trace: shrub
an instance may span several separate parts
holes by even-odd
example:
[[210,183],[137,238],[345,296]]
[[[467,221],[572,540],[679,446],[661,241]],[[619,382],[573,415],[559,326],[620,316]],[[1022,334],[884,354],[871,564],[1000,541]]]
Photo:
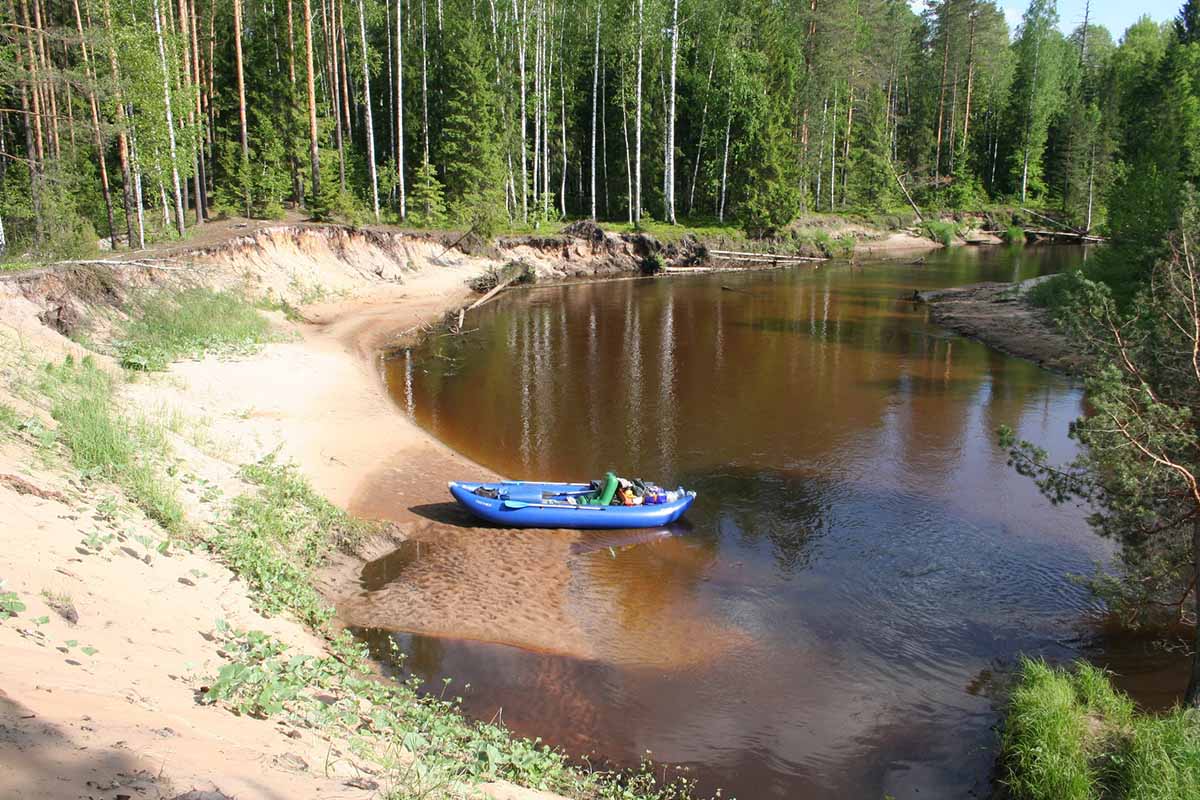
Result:
[[929,220],[922,223],[921,230],[924,235],[934,241],[939,242],[945,246],[949,246],[953,244],[954,239],[958,232],[958,227],[956,223],[937,220]]
[[1045,278],[1032,286],[1026,296],[1029,303],[1038,307],[1056,310],[1064,308],[1070,300],[1076,273],[1063,273]]
[[1001,235],[1004,241],[1010,244],[1023,244],[1027,241],[1025,231],[1022,227],[1015,225],[1010,225],[1003,231]]

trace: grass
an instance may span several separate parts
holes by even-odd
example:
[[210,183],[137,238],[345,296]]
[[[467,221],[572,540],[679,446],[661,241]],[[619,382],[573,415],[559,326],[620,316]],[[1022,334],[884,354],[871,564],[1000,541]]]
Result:
[[722,238],[739,240],[746,238],[745,232],[739,224],[730,222],[722,223],[712,219],[682,220],[676,225],[658,221],[643,216],[639,226],[626,222],[603,221],[599,223],[604,230],[619,233],[634,233],[641,232],[651,234],[659,241],[665,243],[677,241],[687,234],[692,234],[700,238]]
[[17,411],[10,405],[6,403],[0,403],[0,430],[17,428],[21,421]]
[[288,611],[315,628],[323,628],[333,613],[313,587],[312,571],[323,563],[328,554],[336,549],[351,550],[373,526],[349,516],[318,495],[292,464],[279,464],[272,455],[259,462],[243,467],[241,476],[256,487],[255,491],[235,498],[228,514],[212,544],[217,553],[246,581],[261,611],[270,615]]
[[1015,225],[1010,225],[1002,232],[1001,237],[1007,244],[1025,244],[1026,240],[1026,235],[1025,231],[1022,227]]
[[351,550],[374,526],[354,519],[321,498],[294,467],[271,456],[242,469],[242,477],[256,489],[235,499],[211,546],[247,584],[259,610],[268,614],[290,613],[329,638],[329,656],[298,655],[262,632],[237,633],[218,623],[227,662],[207,684],[203,702],[219,704],[236,713],[262,718],[284,718],[332,737],[348,738],[357,757],[374,763],[381,781],[381,796],[398,800],[415,797],[460,797],[462,786],[485,780],[506,779],[528,786],[596,800],[681,800],[690,796],[688,786],[680,781],[664,782],[649,765],[635,772],[611,773],[577,769],[565,755],[536,741],[515,737],[500,726],[474,722],[463,715],[457,701],[421,692],[418,683],[378,680],[364,645],[357,644],[345,633],[333,638],[327,625],[333,613],[313,587],[312,573],[334,549]]
[[1182,800],[1200,797],[1200,712],[1177,708],[1161,716],[1139,713],[1127,696],[1114,689],[1105,672],[1082,662],[1071,669],[1052,668],[1041,661],[1023,660],[1009,706],[1001,744],[1003,780],[1016,800]]
[[146,297],[139,302],[136,312],[116,346],[121,365],[132,370],[163,371],[169,363],[186,358],[198,358],[210,353],[231,354],[251,352],[270,339],[269,324],[252,305],[234,294],[202,288],[193,288]]
[[958,226],[956,223],[937,220],[928,220],[920,224],[920,231],[928,238],[934,241],[939,242],[945,246],[950,246],[953,242],[958,233]]
[[262,718],[281,718],[300,726],[316,729],[326,736],[348,739],[355,756],[376,766],[381,796],[392,800],[473,796],[462,787],[482,781],[507,780],[524,786],[591,800],[680,800],[691,796],[688,782],[663,778],[648,765],[628,773],[577,769],[564,754],[538,741],[517,737],[498,725],[471,721],[462,714],[458,700],[423,692],[415,679],[404,682],[376,680],[366,648],[344,633],[330,643],[331,655],[311,656],[294,653],[262,632],[239,633],[218,622],[218,634],[230,659],[208,683],[203,702],[221,705],[239,714]]
[[97,478],[117,483],[143,512],[171,532],[182,531],[184,517],[175,482],[167,478],[163,464],[170,459],[170,450],[161,428],[145,420],[128,417],[119,410],[114,400],[113,378],[97,367],[89,355],[79,362],[68,356],[61,364],[46,364],[41,373],[37,389],[50,401],[51,416],[59,423],[54,437],[67,448],[73,464],[85,478]]

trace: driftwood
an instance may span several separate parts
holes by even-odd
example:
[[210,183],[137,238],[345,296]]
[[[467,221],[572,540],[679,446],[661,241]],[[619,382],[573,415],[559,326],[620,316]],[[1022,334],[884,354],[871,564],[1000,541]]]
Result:
[[[504,289],[523,276],[523,271],[518,273],[499,283],[464,311],[470,311],[476,309],[492,299]],[[459,328],[461,328],[462,321],[460,316]]]
[[1027,229],[1025,233],[1048,238],[1063,238],[1076,240],[1081,242],[1098,243],[1106,242],[1107,238],[1071,231],[1059,231]]
[[913,209],[916,215],[918,222],[923,222],[924,220],[918,207],[911,197],[894,168],[889,161],[889,166],[896,181],[910,205]]
[[767,253],[759,253],[736,251],[726,251],[709,249],[708,254],[721,260],[768,262],[782,261],[787,262],[818,262],[830,259],[822,257],[810,257],[794,255]]
[[1087,235],[1088,231],[1082,231],[1045,215],[1022,206],[1022,211],[1047,221],[1059,228],[1078,234]]

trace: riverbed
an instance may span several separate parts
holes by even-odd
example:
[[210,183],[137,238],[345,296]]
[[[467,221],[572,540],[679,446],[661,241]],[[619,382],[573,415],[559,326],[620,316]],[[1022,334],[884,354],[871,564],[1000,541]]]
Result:
[[644,756],[688,768],[704,790],[742,797],[940,797],[988,794],[994,757],[997,679],[1023,652],[1062,660],[1084,653],[1096,604],[1068,575],[1090,572],[1112,549],[1087,529],[1084,508],[1052,506],[1008,466],[994,432],[1005,423],[1063,460],[1074,454],[1067,424],[1083,410],[1078,384],[931,325],[912,292],[987,280],[1019,280],[1077,266],[1085,252],[1073,247],[952,248],[932,254],[921,265],[880,262],[558,286],[510,292],[469,316],[466,336],[438,336],[385,362],[384,374],[397,407],[442,441],[492,471],[516,478],[590,479],[609,469],[700,492],[684,524],[638,534],[480,529],[447,503],[408,509],[430,521],[398,551],[365,566],[360,592],[338,609],[383,658],[394,641],[408,656],[396,669],[421,675],[437,692],[462,697],[466,711],[596,760],[630,766]]

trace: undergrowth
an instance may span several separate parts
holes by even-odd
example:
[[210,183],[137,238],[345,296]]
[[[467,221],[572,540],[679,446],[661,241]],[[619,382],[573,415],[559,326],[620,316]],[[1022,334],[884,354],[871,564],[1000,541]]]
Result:
[[210,353],[235,354],[251,352],[269,340],[269,324],[252,305],[234,294],[202,288],[193,288],[172,292],[164,292],[142,298],[137,304],[135,313],[116,345],[121,365],[130,369],[157,371],[164,370],[170,362],[186,358],[198,358]]
[[73,464],[84,478],[98,478],[120,485],[132,501],[149,517],[171,532],[179,532],[183,526],[183,511],[178,498],[177,483],[164,473],[171,454],[163,429],[144,418],[128,416],[120,410],[114,400],[113,378],[98,367],[89,355],[79,362],[68,356],[59,364],[47,364],[40,373],[37,389],[50,401],[50,412],[59,425],[53,436],[67,448]]
[[323,627],[333,613],[313,587],[312,571],[323,563],[327,555],[335,549],[351,550],[373,526],[369,523],[354,519],[317,494],[293,465],[280,463],[271,454],[259,462],[242,468],[241,477],[255,487],[255,491],[235,498],[212,543],[215,550],[248,584],[261,611],[270,615],[289,611],[312,627]]
[[347,738],[355,755],[379,768],[381,796],[395,800],[468,796],[463,787],[480,781],[503,780],[588,800],[681,800],[691,796],[688,781],[661,779],[649,765],[631,772],[590,772],[574,767],[564,754],[536,740],[516,737],[500,726],[472,721],[462,714],[458,701],[421,692],[418,679],[400,682],[380,680],[373,674],[366,648],[344,633],[330,643],[330,655],[314,656],[292,653],[284,645],[262,632],[235,632],[222,622],[217,627],[229,659],[204,692],[203,701],[222,705],[236,713],[263,718],[281,718],[297,726],[315,730],[327,737]]
[[1105,672],[1082,662],[1070,670],[1049,667],[1042,661],[1023,660],[1012,696],[1002,738],[1003,780],[1016,800],[1189,800],[1200,797],[1200,712],[1177,708],[1161,716],[1138,713],[1129,698],[1113,688]]
[[1070,301],[1072,290],[1075,280],[1075,273],[1061,273],[1047,278],[1032,286],[1026,296],[1029,302],[1036,307],[1045,308],[1055,312],[1065,308]]
[[959,231],[957,223],[937,220],[928,220],[921,223],[920,228],[923,235],[934,241],[939,242],[945,246],[950,246],[953,242]]

